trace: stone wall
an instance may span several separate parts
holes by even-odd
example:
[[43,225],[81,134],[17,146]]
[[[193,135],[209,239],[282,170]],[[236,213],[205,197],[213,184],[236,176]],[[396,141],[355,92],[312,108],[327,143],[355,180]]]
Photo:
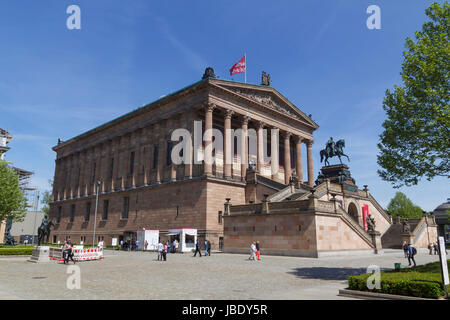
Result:
[[316,229],[315,216],[311,214],[304,213],[300,214],[265,214],[243,215],[230,216],[224,217],[224,252],[243,253],[249,253],[251,242],[259,240],[262,254],[284,255],[296,256],[317,257]]

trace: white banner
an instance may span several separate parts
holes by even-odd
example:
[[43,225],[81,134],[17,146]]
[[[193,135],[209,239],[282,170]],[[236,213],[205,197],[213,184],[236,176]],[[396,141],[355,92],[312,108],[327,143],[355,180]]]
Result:
[[447,262],[446,251],[445,242],[444,237],[439,237],[439,247],[442,272],[443,281],[444,285],[449,285],[449,278]]

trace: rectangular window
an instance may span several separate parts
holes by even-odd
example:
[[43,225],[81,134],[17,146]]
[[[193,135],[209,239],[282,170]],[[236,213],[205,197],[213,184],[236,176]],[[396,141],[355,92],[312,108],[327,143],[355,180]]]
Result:
[[153,159],[153,169],[156,169],[158,165],[159,148],[159,146],[154,146]]
[[103,211],[102,220],[107,220],[108,216],[109,204],[109,200],[104,200],[103,203]]
[[62,206],[59,206],[58,208],[57,221],[55,222],[60,223],[61,219],[62,211]]
[[219,211],[218,214],[218,224],[222,224],[222,211]]
[[90,219],[91,203],[92,202],[87,202],[86,205],[85,220],[85,221],[89,221]]
[[109,178],[111,179],[113,178],[114,162],[114,158],[111,158],[110,165]]
[[70,218],[70,222],[74,222],[75,212],[75,204],[72,204],[71,207]]
[[129,173],[131,176],[134,172],[134,164],[135,156],[135,152],[133,152],[135,151],[131,152],[130,157],[130,162]]
[[122,219],[128,219],[129,207],[129,197],[124,197],[123,200],[123,204]]
[[173,145],[173,141],[168,141],[167,144],[166,162],[167,167],[168,166],[172,164],[171,153],[172,153]]

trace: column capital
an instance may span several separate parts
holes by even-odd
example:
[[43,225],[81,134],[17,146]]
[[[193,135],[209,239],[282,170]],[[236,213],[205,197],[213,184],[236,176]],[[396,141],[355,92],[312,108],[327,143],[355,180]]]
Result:
[[304,140],[307,146],[312,146],[312,145],[314,142],[314,140],[310,139],[306,139]]
[[292,135],[292,133],[287,131],[282,131],[281,134],[284,139],[289,139]]
[[230,119],[231,117],[235,112],[233,110],[227,109],[225,111],[225,117],[226,119]]
[[296,134],[295,138],[294,138],[296,143],[302,143],[304,139],[304,137],[297,135]]
[[266,123],[265,123],[262,121],[256,121],[256,125],[257,129],[262,129],[267,126]]
[[241,117],[240,120],[242,125],[248,125],[248,123],[250,119],[250,117],[245,115]]
[[212,112],[217,106],[216,104],[212,103],[207,103],[205,106],[205,111],[210,112]]

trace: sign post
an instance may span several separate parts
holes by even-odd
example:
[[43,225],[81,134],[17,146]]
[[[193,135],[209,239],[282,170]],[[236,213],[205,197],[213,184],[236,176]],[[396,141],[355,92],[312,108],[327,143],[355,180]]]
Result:
[[117,238],[112,238],[113,253],[114,255],[115,247],[117,244]]
[[438,239],[439,251],[439,255],[441,270],[442,280],[445,292],[446,292],[446,297],[448,300],[448,291],[449,279],[448,268],[447,263],[446,250],[444,237],[439,237]]

